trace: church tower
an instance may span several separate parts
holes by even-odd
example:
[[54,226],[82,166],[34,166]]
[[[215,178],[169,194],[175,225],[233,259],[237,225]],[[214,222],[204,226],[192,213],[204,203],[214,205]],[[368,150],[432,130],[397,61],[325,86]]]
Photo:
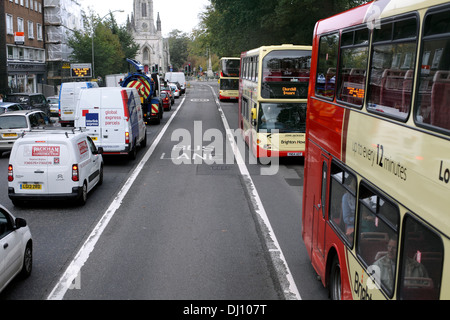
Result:
[[136,57],[136,60],[140,61],[144,67],[145,72],[152,72],[157,67],[159,72],[162,73],[167,72],[168,65],[170,59],[168,49],[168,40],[162,37],[161,21],[158,11],[156,25],[155,24],[153,6],[153,0],[133,0],[133,11],[131,21],[131,27],[134,40],[141,47]]

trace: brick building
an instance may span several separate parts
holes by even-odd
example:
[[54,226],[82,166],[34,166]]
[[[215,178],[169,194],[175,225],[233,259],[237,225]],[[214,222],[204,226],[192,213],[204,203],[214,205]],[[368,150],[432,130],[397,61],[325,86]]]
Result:
[[2,0],[0,6],[0,15],[6,18],[0,27],[0,92],[38,92],[38,85],[46,82],[46,70],[44,40],[44,29],[43,0]]

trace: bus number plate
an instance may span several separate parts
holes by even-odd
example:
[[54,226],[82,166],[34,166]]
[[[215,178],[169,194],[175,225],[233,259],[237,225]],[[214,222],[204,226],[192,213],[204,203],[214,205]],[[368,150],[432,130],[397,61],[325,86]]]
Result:
[[301,156],[303,155],[302,152],[289,152],[288,151],[287,156]]

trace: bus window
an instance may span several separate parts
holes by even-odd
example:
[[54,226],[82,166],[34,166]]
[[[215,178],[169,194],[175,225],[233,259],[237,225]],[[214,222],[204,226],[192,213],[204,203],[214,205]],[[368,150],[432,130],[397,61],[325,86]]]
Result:
[[291,132],[292,133],[297,132],[304,133],[306,129],[306,103],[260,103],[258,124],[259,124],[258,129],[268,131],[266,132],[271,132],[271,130],[276,129],[281,133]]
[[272,51],[263,58],[262,69],[262,85],[261,94],[262,98],[302,99],[306,99],[308,90],[310,66],[311,55],[311,51],[307,50],[281,50],[277,51]]
[[398,299],[405,299],[422,300],[427,299],[435,300],[439,299],[443,264],[443,245],[440,237],[408,214],[404,219],[403,246],[401,256],[401,266],[400,264]]
[[423,47],[420,65],[421,65],[421,71],[419,77],[419,85],[417,109],[415,116],[416,123],[430,125],[436,128],[441,128],[446,130],[450,130],[450,117],[448,111],[448,103],[450,100],[450,60],[447,58],[450,51],[450,10],[429,15],[425,18],[425,28],[423,42]]
[[358,218],[357,239],[357,254],[361,260],[368,268],[374,279],[384,290],[390,297],[392,296],[395,282],[395,277],[397,266],[398,230],[399,218],[399,212],[397,207],[390,203],[387,199],[365,186],[365,184],[361,184],[359,192]]
[[330,222],[350,247],[353,246],[354,227],[356,211],[356,177],[333,162],[331,166],[330,204],[329,206],[330,210],[329,215]]
[[362,107],[365,91],[366,67],[367,69],[369,36],[368,29],[359,30],[347,32],[342,34],[341,47],[341,55],[338,76],[339,74],[338,94],[337,98],[342,101]]
[[382,24],[380,29],[375,29],[373,39],[373,56],[371,60],[370,71],[370,77],[367,110],[385,116],[402,120],[406,120],[409,114],[413,81],[412,80],[412,71],[415,65],[416,38],[417,24],[416,17],[400,21]]
[[316,86],[316,94],[325,97],[329,98],[333,98],[334,94],[335,86],[338,51],[339,35],[338,33],[332,34],[320,37],[319,52],[317,69]]

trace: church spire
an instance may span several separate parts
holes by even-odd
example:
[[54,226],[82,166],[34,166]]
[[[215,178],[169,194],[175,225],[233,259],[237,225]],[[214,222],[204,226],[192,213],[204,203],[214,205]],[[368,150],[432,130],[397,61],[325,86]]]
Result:
[[157,25],[157,32],[161,32],[162,31],[161,28],[161,22],[159,12],[157,14],[157,23],[156,21]]

